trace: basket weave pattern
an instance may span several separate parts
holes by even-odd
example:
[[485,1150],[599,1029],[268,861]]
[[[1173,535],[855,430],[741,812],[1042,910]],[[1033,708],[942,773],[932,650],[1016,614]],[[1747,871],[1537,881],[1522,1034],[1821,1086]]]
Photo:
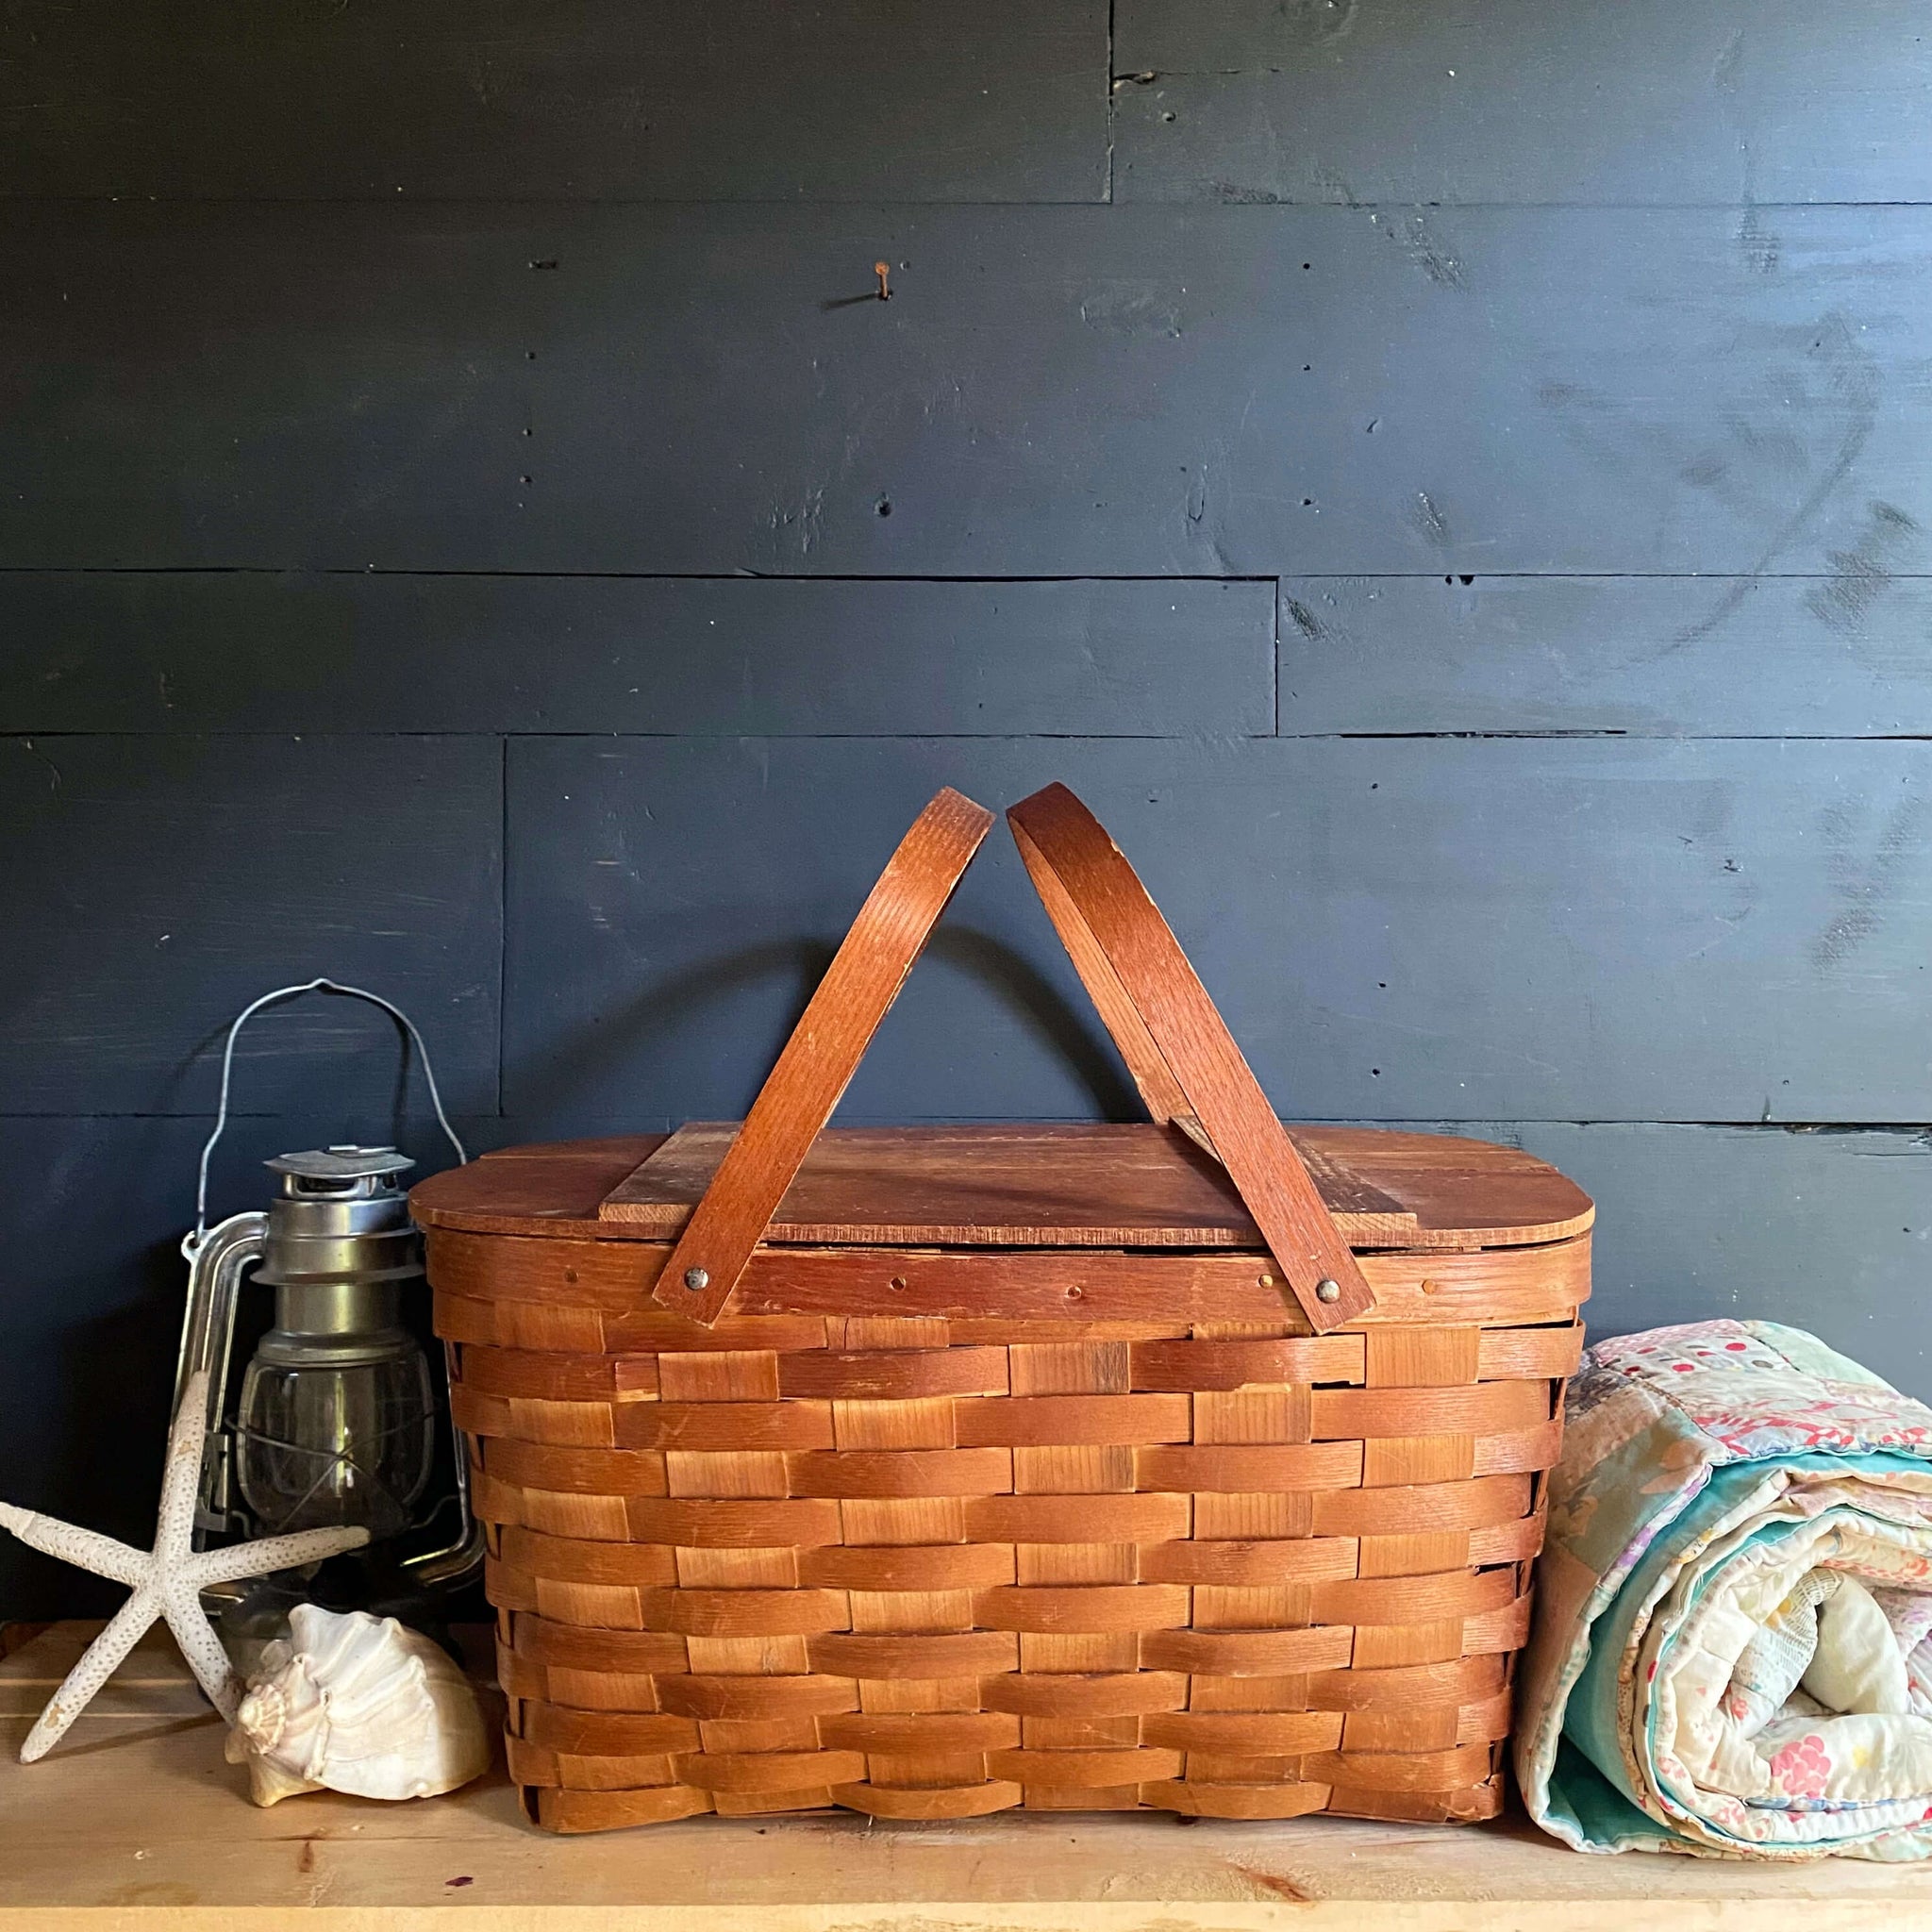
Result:
[[1084,1321],[789,1314],[728,1316],[708,1331],[658,1311],[440,1292],[439,1328],[458,1344],[455,1419],[476,1441],[475,1501],[488,1528],[512,1772],[540,1823],[560,1830],[837,1806],[899,1818],[958,1818],[1017,1806],[1276,1819],[1323,1810],[1408,1821],[1479,1818],[1498,1809],[1513,1656],[1526,1639],[1530,1565],[1541,1539],[1541,1474],[1557,1457],[1562,1382],[1578,1357],[1588,1240],[1458,1259],[1542,1284],[1428,1297],[1419,1277],[1360,1327],[1313,1337],[1291,1306],[1275,1321]]

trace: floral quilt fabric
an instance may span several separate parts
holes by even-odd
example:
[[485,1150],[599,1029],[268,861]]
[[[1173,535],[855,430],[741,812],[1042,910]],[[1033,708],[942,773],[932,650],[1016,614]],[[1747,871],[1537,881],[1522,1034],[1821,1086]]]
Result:
[[1541,1825],[1582,1851],[1657,1849],[1720,1856],[1805,1859],[1835,1853],[1898,1861],[1932,1857],[1932,1411],[1800,1329],[1727,1320],[1658,1329],[1593,1345],[1571,1385],[1562,1460],[1549,1481],[1549,1525],[1537,1580],[1537,1623],[1518,1683],[1517,1774],[1529,1811]]

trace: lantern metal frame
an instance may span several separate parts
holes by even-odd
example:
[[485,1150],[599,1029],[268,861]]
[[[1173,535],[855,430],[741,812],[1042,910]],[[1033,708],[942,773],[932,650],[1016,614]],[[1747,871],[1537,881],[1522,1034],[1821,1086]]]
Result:
[[[180,1244],[191,1276],[171,1413],[177,1413],[193,1375],[208,1373],[208,1390],[195,1524],[195,1546],[232,1527],[235,1440],[225,1418],[242,1281],[269,1253],[272,1210],[246,1210],[208,1227],[207,1206],[210,1160],[227,1124],[236,1040],[245,1023],[262,1008],[313,991],[358,998],[378,1007],[404,1026],[420,1058],[433,1110],[460,1164],[467,1164],[468,1154],[446,1116],[423,1035],[404,1011],[378,994],[328,979],[319,978],[270,991],[252,1002],[231,1023],[225,1044],[217,1119],[200,1156],[194,1226]],[[451,1416],[448,1425],[458,1522],[452,1541],[398,1558],[398,1567],[413,1585],[425,1591],[458,1585],[479,1571],[484,1552],[483,1532],[470,1503],[470,1442]],[[324,1175],[333,1158],[349,1176],[396,1174],[414,1163],[390,1150],[341,1147],[312,1155],[285,1156],[268,1164],[284,1175],[285,1200],[303,1199],[295,1184],[313,1166]],[[396,1227],[381,1229],[377,1237],[402,1236],[412,1253],[418,1238],[406,1214]],[[346,1204],[381,1197],[323,1191],[308,1198]],[[420,1263],[380,1271],[375,1278],[419,1278]],[[454,1349],[444,1343],[445,1388],[455,1382]]]

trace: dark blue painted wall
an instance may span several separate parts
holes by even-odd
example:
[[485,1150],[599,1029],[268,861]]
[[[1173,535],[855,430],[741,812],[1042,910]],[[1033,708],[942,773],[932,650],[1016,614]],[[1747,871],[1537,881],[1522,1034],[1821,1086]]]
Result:
[[[0,14],[0,1493],[134,1535],[151,1506],[194,1179],[226,1017],[267,986],[323,973],[377,987],[417,1015],[466,1133],[480,1146],[739,1110],[903,823],[941,782],[1000,806],[1056,775],[1086,793],[1148,877],[1287,1116],[1447,1124],[1528,1144],[1600,1197],[1599,1326],[1749,1311],[1807,1322],[1924,1395],[1932,1010],[1932,39],[1913,0],[1594,7],[1573,0],[996,0],[961,11],[903,2],[286,1],[90,0]],[[1130,1114],[1130,1096],[1010,853],[992,843],[849,1096],[850,1118]],[[214,1176],[221,1212],[260,1200],[262,1156],[353,1133],[441,1158],[385,1022],[315,1001],[265,1018],[240,1060],[242,1120]],[[0,1549],[0,1616],[100,1609],[112,1592]]]

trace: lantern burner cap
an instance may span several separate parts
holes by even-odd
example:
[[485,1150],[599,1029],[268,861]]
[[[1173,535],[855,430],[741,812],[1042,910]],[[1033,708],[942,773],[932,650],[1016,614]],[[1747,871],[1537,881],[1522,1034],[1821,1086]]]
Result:
[[367,1147],[352,1144],[339,1144],[324,1149],[285,1154],[264,1162],[269,1169],[280,1174],[305,1179],[344,1181],[394,1175],[414,1166],[414,1161],[392,1147]]

